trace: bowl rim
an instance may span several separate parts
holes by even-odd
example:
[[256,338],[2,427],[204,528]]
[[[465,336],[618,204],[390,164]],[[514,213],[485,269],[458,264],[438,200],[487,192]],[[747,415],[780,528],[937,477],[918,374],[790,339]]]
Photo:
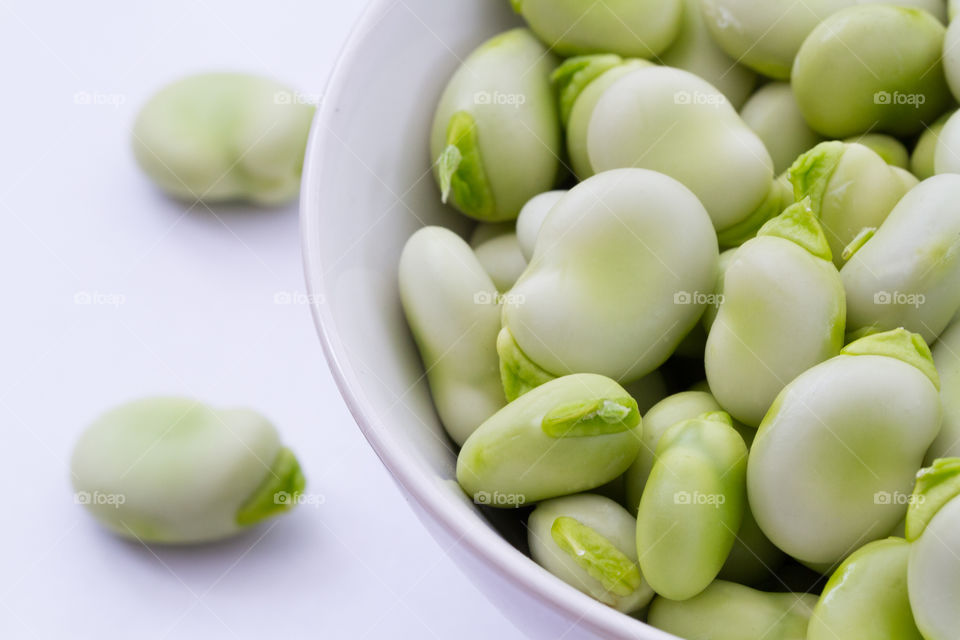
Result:
[[351,63],[363,46],[364,36],[397,4],[397,0],[370,0],[353,27],[334,64],[313,120],[305,155],[300,198],[300,224],[302,259],[311,313],[327,363],[337,387],[360,430],[396,483],[459,545],[507,580],[562,616],[575,619],[570,630],[577,626],[608,637],[655,640],[671,640],[675,637],[610,608],[584,594],[547,572],[534,562],[518,562],[515,554],[530,560],[489,527],[468,526],[452,512],[432,476],[428,474],[410,457],[398,454],[388,441],[385,425],[365,403],[359,390],[361,386],[350,368],[345,366],[348,357],[340,342],[334,318],[326,300],[327,284],[320,268],[324,262],[318,238],[321,207],[317,187],[322,185],[325,171],[321,151],[335,139],[330,123],[336,111],[336,99],[342,92],[350,76]]

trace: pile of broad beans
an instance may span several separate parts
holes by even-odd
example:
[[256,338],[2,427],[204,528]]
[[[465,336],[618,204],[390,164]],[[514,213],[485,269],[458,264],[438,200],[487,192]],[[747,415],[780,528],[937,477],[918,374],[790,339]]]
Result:
[[409,239],[399,262],[399,292],[441,422],[458,448],[456,475],[467,496],[485,507],[515,509],[529,532],[529,555],[548,572],[609,606],[690,640],[911,640],[956,640],[960,633],[960,319],[960,116],[953,115],[960,89],[960,20],[946,26],[955,7],[939,0],[893,2],[698,0],[512,0],[528,26],[497,35],[469,54],[449,81],[436,109],[429,143],[441,200],[479,223],[467,241],[444,227],[424,227]]

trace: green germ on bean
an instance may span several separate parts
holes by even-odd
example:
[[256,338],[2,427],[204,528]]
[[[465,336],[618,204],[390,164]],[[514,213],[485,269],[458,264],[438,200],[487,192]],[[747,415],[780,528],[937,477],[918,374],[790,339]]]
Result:
[[457,460],[457,478],[462,488],[478,502],[487,496],[507,496],[504,502],[491,501],[491,506],[517,506],[597,488],[620,475],[635,458],[640,447],[641,420],[636,401],[614,380],[593,374],[576,374],[549,381],[525,393],[482,423],[463,445]]
[[548,78],[558,62],[531,33],[524,29],[514,29],[490,39],[470,54],[448,83],[435,112],[430,145],[435,175],[444,199],[463,213],[478,220],[495,222],[515,219],[523,205],[532,197],[553,187],[558,178],[560,166],[561,133],[555,98]]
[[191,399],[169,397],[138,400],[112,409],[88,427],[75,446],[71,467],[76,496],[102,524],[118,534],[146,542],[177,544],[209,542],[232,536],[261,521],[286,511],[297,503],[306,481],[292,452],[281,444],[276,428],[261,415],[246,409],[213,409]]
[[176,198],[208,202],[247,201],[263,205],[280,204],[298,195],[307,137],[315,108],[294,91],[268,78],[236,73],[210,73],[187,77],[164,87],[143,106],[133,126],[132,139],[135,158],[143,171],[163,190]]
[[610,606],[627,613],[636,611],[647,605],[653,596],[653,592],[643,579],[638,565],[634,540],[636,521],[624,508],[609,498],[592,494],[582,494],[544,501],[535,508],[528,521],[528,539],[532,558],[553,574],[581,591]]

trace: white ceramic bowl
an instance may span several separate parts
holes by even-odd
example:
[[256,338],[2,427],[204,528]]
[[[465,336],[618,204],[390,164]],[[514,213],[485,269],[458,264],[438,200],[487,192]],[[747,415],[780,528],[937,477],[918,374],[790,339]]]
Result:
[[361,18],[334,71],[315,120],[306,157],[301,205],[306,274],[318,330],[334,377],[358,425],[432,535],[493,603],[530,638],[601,638],[659,640],[675,638],[598,603],[550,575],[505,539],[501,532],[523,547],[525,535],[505,518],[495,527],[456,485],[455,453],[433,410],[418,354],[401,313],[396,280],[398,256],[408,236],[424,224],[440,224],[463,232],[471,226],[465,218],[443,206],[429,169],[428,134],[435,104],[448,78],[466,54],[493,34],[519,24],[507,0],[374,0]]

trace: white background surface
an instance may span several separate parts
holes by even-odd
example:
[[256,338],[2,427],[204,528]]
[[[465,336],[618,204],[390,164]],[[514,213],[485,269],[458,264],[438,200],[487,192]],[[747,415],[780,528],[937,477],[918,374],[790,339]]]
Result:
[[[4,85],[0,131],[0,257],[3,331],[0,335],[0,471],[3,500],[0,534],[0,638],[463,638],[516,637],[516,632],[459,573],[414,517],[352,421],[330,377],[304,301],[296,204],[268,211],[184,205],[164,198],[139,174],[130,152],[128,133],[139,104],[164,83],[195,71],[233,69],[269,74],[311,96],[321,92],[336,55],[364,4],[359,0],[240,2],[233,0],[169,0],[162,2],[0,0],[0,56]],[[232,542],[192,549],[149,548],[105,534],[73,500],[68,465],[73,440],[104,409],[137,396],[159,394],[189,394],[218,405],[250,405],[270,416],[301,460],[312,492],[324,496],[322,506],[307,505]]]

